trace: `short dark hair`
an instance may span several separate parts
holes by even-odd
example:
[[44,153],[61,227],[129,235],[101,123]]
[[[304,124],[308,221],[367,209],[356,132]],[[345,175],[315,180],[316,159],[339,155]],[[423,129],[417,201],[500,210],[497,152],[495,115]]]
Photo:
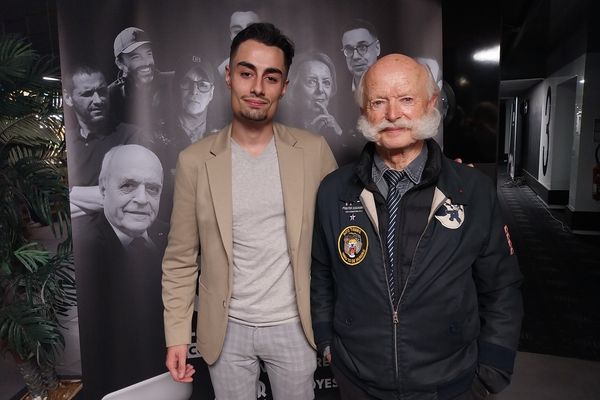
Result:
[[345,25],[342,31],[342,35],[347,32],[353,30],[360,29],[364,29],[368,31],[372,35],[374,39],[378,39],[378,35],[375,26],[371,22],[361,19],[354,19],[346,25]]
[[71,71],[71,73],[67,75],[66,79],[62,80],[63,89],[65,89],[67,93],[71,94],[74,88],[74,83],[73,78],[78,75],[90,75],[98,73],[105,79],[104,74],[98,68],[88,65],[81,65],[74,67]]
[[244,42],[250,40],[254,40],[265,45],[276,47],[282,50],[284,54],[284,61],[286,69],[286,75],[290,68],[294,54],[295,47],[293,42],[271,23],[254,23],[249,25],[235,36],[231,44],[230,51],[230,62],[232,61],[240,45]]

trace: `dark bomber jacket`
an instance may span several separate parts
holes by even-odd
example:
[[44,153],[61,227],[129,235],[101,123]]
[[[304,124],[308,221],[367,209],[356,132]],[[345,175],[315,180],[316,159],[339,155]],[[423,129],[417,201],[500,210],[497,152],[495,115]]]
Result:
[[396,268],[400,288],[396,303],[392,304],[386,278],[389,266],[382,239],[387,229],[386,202],[371,179],[374,145],[366,145],[358,163],[340,168],[324,178],[318,192],[314,230],[311,290],[312,319],[316,342],[319,348],[331,347],[332,363],[364,390],[380,399],[449,399],[469,390],[480,364],[511,374],[519,336],[522,311],[520,288],[522,278],[507,230],[502,221],[495,189],[490,180],[478,171],[445,158],[435,141],[427,140],[428,157],[420,184],[409,190],[400,203],[396,248],[399,252]]

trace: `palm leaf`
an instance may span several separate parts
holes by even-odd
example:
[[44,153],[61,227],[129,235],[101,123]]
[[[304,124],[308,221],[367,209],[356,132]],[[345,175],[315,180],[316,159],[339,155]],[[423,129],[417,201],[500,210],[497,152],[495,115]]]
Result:
[[[17,37],[0,35],[0,283],[0,347],[14,352],[24,359],[36,358],[39,363],[52,364],[64,345],[64,339],[59,329],[58,316],[63,315],[75,304],[75,286],[71,255],[72,248],[64,156],[64,128],[61,108],[60,85],[43,80],[43,76],[58,76],[56,65],[51,59],[40,57],[27,42]],[[37,244],[30,242],[28,230],[32,219],[52,226],[52,232],[58,237],[65,237],[54,256]]]

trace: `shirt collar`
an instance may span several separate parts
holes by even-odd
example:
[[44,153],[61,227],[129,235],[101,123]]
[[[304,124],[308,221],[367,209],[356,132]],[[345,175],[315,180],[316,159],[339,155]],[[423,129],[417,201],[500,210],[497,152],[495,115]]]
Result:
[[[411,182],[416,185],[420,183],[427,159],[428,155],[428,149],[426,144],[424,144],[419,154],[403,171]],[[372,172],[372,178],[374,183],[377,184],[382,180],[385,172],[390,169],[376,151],[374,152],[374,156]]]
[[[108,221],[111,226],[113,230],[117,236],[123,247],[127,247],[135,238],[128,235],[124,233],[116,227],[109,221]],[[139,235],[148,243],[152,243],[146,230],[142,235]]]

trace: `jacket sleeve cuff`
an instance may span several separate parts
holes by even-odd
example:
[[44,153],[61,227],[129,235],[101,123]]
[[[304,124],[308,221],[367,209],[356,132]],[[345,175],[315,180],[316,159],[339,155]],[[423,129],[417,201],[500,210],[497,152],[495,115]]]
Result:
[[332,337],[333,333],[332,332],[332,324],[328,322],[324,322],[314,323],[313,321],[313,329],[318,352],[321,354],[326,347],[331,345]]
[[502,346],[487,342],[483,342],[479,341],[479,363],[488,365],[494,367],[512,374],[516,355],[515,351]]

